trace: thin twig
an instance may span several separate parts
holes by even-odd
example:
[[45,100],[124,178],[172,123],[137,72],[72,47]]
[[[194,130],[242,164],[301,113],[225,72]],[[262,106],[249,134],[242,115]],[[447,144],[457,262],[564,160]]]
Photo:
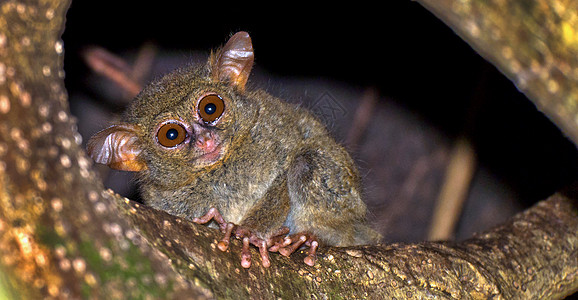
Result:
[[142,90],[142,85],[131,77],[132,69],[122,58],[118,57],[104,49],[99,47],[91,47],[82,54],[89,67],[97,73],[102,75],[111,80],[121,87],[129,95],[128,99],[132,98]]
[[463,205],[468,194],[471,181],[476,168],[476,156],[474,150],[469,142],[464,138],[460,138],[454,146],[448,167],[447,168],[444,182],[434,212],[432,223],[428,237],[428,240],[448,240],[454,238],[455,228],[457,223],[462,212]]

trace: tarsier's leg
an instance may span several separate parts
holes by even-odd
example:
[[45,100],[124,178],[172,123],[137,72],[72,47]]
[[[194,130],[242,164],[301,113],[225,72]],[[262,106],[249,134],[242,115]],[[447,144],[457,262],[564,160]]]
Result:
[[265,194],[251,209],[242,220],[240,225],[235,232],[236,237],[243,240],[243,249],[241,257],[241,262],[242,266],[248,268],[251,264],[251,257],[248,245],[252,244],[259,248],[260,255],[262,260],[263,266],[268,267],[270,264],[268,250],[270,246],[283,240],[285,236],[289,233],[289,228],[283,226],[290,208],[286,181],[285,177],[279,177],[273,183],[269,189]]
[[285,178],[277,178],[262,199],[258,200],[255,204],[238,225],[225,221],[221,214],[215,208],[211,208],[204,216],[193,219],[194,223],[204,224],[212,220],[216,221],[224,235],[218,244],[219,250],[226,251],[229,245],[229,240],[232,235],[243,241],[243,246],[241,254],[241,265],[246,268],[251,266],[250,244],[258,247],[263,266],[270,267],[270,261],[268,251],[270,246],[283,240],[289,232],[289,228],[283,226],[289,210],[289,201],[287,191],[287,187]]
[[288,172],[287,183],[290,200],[291,211],[288,216],[286,224],[294,234],[286,238],[284,243],[276,245],[269,250],[278,251],[283,255],[289,255],[304,245],[309,247],[308,254],[304,260],[306,264],[311,265],[315,263],[316,253],[319,242],[333,246],[340,246],[357,244],[358,233],[357,229],[360,225],[364,226],[365,214],[365,206],[359,197],[359,179],[352,163],[343,162],[343,158],[347,157],[340,148],[322,152],[314,150],[305,151],[293,161],[293,165]]

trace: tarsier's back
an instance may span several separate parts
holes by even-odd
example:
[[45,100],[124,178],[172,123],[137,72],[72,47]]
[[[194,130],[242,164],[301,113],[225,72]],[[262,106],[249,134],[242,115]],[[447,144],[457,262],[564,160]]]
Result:
[[208,223],[219,228],[225,234],[219,245],[220,250],[226,250],[232,234],[244,242],[240,263],[245,267],[251,266],[250,243],[259,248],[263,266],[270,266],[268,251],[276,251],[287,256],[304,245],[310,247],[305,263],[314,264],[318,243],[340,246],[375,243],[380,239],[380,235],[366,225],[366,207],[361,199],[359,176],[350,156],[312,115],[301,108],[284,102],[260,90],[248,92],[245,88],[253,62],[253,51],[249,34],[240,32],[231,37],[227,44],[211,56],[206,66],[185,68],[174,72],[150,84],[136,97],[121,122],[103,130],[93,136],[87,149],[96,162],[106,164],[115,169],[138,172],[142,196],[146,204],[198,223]]

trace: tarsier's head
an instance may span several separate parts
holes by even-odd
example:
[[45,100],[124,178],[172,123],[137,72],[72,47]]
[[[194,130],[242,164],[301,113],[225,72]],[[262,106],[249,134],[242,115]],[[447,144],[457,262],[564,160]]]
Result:
[[120,123],[111,126],[95,134],[88,142],[88,153],[98,163],[105,164],[114,169],[129,171],[139,171],[161,185],[183,184],[187,179],[185,172],[196,172],[203,169],[207,169],[225,159],[230,147],[235,144],[234,139],[242,137],[250,122],[256,115],[258,107],[245,97],[244,89],[253,64],[253,50],[250,37],[246,32],[239,32],[232,36],[225,46],[212,55],[206,67],[178,70],[150,84],[135,98]]

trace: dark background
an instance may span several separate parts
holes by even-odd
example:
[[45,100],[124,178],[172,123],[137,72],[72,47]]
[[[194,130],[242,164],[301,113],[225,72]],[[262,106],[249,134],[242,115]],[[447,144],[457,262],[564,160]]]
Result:
[[[499,183],[498,189],[509,190],[523,208],[543,199],[574,180],[578,170],[578,153],[575,147],[515,86],[457,36],[443,23],[417,3],[408,1],[385,1],[376,6],[314,6],[293,4],[256,6],[239,3],[232,5],[217,2],[206,6],[190,5],[180,1],[73,1],[67,17],[67,26],[64,34],[66,82],[75,109],[75,94],[96,94],[90,87],[93,77],[80,57],[81,51],[91,45],[99,45],[118,55],[136,50],[147,42],[153,43],[161,50],[185,58],[198,50],[206,52],[224,43],[232,33],[243,29],[251,34],[256,55],[256,67],[276,78],[320,78],[342,85],[361,88],[374,86],[381,96],[415,117],[449,141],[464,132],[475,146],[480,167]],[[121,106],[111,110],[118,114]],[[412,206],[406,212],[411,214]]]

